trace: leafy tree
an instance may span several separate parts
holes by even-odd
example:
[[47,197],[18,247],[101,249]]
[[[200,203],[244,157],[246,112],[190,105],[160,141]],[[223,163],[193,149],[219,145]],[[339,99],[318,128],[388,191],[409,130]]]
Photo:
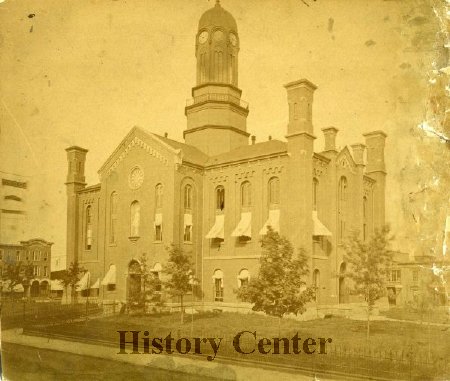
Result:
[[387,225],[380,229],[376,229],[374,235],[367,241],[361,240],[359,232],[354,232],[349,238],[345,245],[345,251],[344,260],[349,264],[345,275],[353,281],[352,288],[354,293],[364,296],[365,301],[367,304],[367,339],[369,338],[370,332],[370,317],[375,301],[386,294],[386,275],[392,261],[393,252],[388,250],[389,234],[390,229]]
[[195,274],[192,262],[191,263],[190,255],[186,253],[180,248],[174,245],[168,248],[169,254],[168,262],[163,272],[167,275],[168,279],[163,282],[164,289],[172,296],[180,297],[181,317],[181,323],[184,323],[184,297],[188,292],[192,291],[193,284],[196,280],[194,274]]
[[[73,261],[70,265],[68,269],[61,271],[57,279],[65,289],[70,288],[71,295],[71,299],[72,303],[76,303],[76,286],[85,270],[84,268],[79,265],[78,261]],[[66,302],[67,300],[67,292],[66,294]]]
[[17,262],[7,262],[4,271],[3,269],[2,280],[7,282],[8,286],[8,290],[12,299],[14,295],[14,290],[17,285],[21,285],[25,288],[29,287],[30,281],[33,277],[33,268],[32,264],[28,262],[24,264],[21,260]]
[[143,253],[139,258],[140,265],[141,287],[141,292],[134,294],[130,301],[136,306],[144,311],[145,311],[145,307],[148,302],[152,302],[154,303],[160,301],[160,295],[158,292],[161,287],[161,282],[154,272],[152,272],[148,264],[147,254]]
[[300,314],[305,311],[305,304],[314,298],[314,287],[307,287],[304,278],[309,272],[308,265],[308,260],[304,250],[300,248],[297,258],[294,258],[294,250],[292,245],[287,238],[281,236],[269,226],[267,233],[261,240],[262,248],[262,254],[260,260],[260,268],[258,278],[252,278],[247,285],[243,286],[237,290],[238,299],[248,302],[253,303],[253,311],[262,311],[269,315],[278,317],[280,323],[282,316],[288,313]]

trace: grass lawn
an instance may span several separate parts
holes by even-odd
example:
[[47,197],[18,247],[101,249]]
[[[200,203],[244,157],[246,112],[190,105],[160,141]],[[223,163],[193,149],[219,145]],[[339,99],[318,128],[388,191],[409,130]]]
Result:
[[436,323],[446,324],[450,324],[450,315],[446,311],[440,310],[433,310],[426,312],[422,314],[419,312],[409,309],[404,308],[396,307],[383,312],[381,314],[389,318],[397,319],[402,320],[408,320],[427,323],[427,322]]
[[[310,338],[332,338],[333,345],[351,348],[361,348],[367,345],[366,336],[366,322],[335,317],[328,319],[323,319],[301,322],[289,319],[282,319],[278,333],[279,320],[273,317],[256,314],[241,314],[224,312],[216,314],[210,313],[203,313],[195,315],[193,325],[190,315],[186,315],[184,324],[180,323],[180,313],[175,313],[164,315],[148,315],[140,316],[118,315],[90,320],[86,322],[68,324],[52,327],[52,332],[63,333],[67,332],[79,336],[95,338],[108,341],[118,342],[118,330],[148,330],[151,337],[164,337],[171,332],[173,337],[221,337],[230,342],[237,333],[244,330],[256,331],[258,337],[286,337],[290,339],[297,331],[302,339]],[[396,351],[406,350],[410,348],[442,354],[447,353],[450,359],[450,329],[445,327],[427,326],[403,322],[381,321],[372,321],[371,327],[370,347]]]
[[[303,322],[282,318],[279,328],[279,319],[259,314],[215,313],[204,313],[194,315],[193,325],[191,315],[187,315],[184,324],[180,323],[180,313],[140,316],[118,315],[40,328],[45,332],[69,336],[72,341],[89,339],[106,341],[119,348],[119,331],[141,331],[139,343],[142,354],[143,331],[149,331],[148,338],[164,338],[170,334],[176,340],[182,338],[223,338],[217,355],[239,359],[268,362],[280,365],[298,366],[312,370],[329,370],[343,372],[347,374],[362,374],[402,380],[404,374],[412,374],[414,379],[427,379],[431,376],[441,378],[448,367],[448,358],[450,358],[450,330],[446,327],[429,326],[405,322],[379,321],[372,321],[370,342],[366,341],[366,322],[335,317]],[[256,331],[257,338],[286,338],[290,340],[297,333],[301,339],[300,348],[305,339],[312,338],[319,342],[318,338],[329,338],[333,340],[332,345],[327,344],[327,354],[306,355],[303,351],[297,355],[290,354],[270,355],[259,354],[253,337],[248,336],[241,346],[247,350],[256,349],[250,356],[237,353],[232,344],[234,337],[239,331]],[[200,354],[204,357],[212,352],[207,348]],[[127,352],[131,353],[131,345],[127,344]],[[131,340],[130,332],[126,340]]]

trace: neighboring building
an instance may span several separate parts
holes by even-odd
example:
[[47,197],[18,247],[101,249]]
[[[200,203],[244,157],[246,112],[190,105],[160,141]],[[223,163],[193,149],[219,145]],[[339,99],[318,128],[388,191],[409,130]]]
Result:
[[[0,272],[4,275],[5,267],[9,264],[14,264],[18,262],[33,265],[33,277],[30,281],[30,285],[24,289],[21,287],[16,288],[18,292],[24,292],[25,296],[38,297],[45,297],[49,295],[50,291],[51,256],[51,247],[53,243],[37,238],[26,241],[21,241],[20,244],[0,244]],[[3,285],[3,291],[7,291],[7,280]]]
[[0,186],[0,243],[5,244],[14,244],[20,241],[26,235],[27,221],[27,203],[28,183],[23,176],[12,175],[0,172],[1,181]]
[[428,255],[417,256],[411,259],[408,253],[395,252],[393,258],[393,264],[387,275],[387,293],[390,306],[403,306],[410,305],[417,308],[423,300],[436,306],[447,304],[447,295],[445,285],[445,278],[441,280],[436,271],[436,257]]
[[291,241],[296,248],[303,247],[309,254],[310,282],[319,287],[318,302],[322,304],[347,303],[349,299],[345,276],[346,266],[342,242],[349,232],[357,228],[365,239],[385,223],[385,182],[386,172],[384,158],[385,132],[375,131],[364,134],[365,142],[338,149],[335,142],[338,131],[335,127],[324,128],[325,148],[319,152],[314,147],[315,133],[312,120],[312,102],[316,86],[305,78],[285,85],[290,115],[285,141],[271,139],[257,144],[253,136],[250,144],[246,124],[249,107],[241,98],[241,91],[238,87],[238,58],[240,42],[235,19],[218,4],[201,16],[195,42],[197,82],[185,109],[187,120],[183,143],[134,127],[100,168],[100,184],[86,186],[84,173],[87,150],[76,146],[67,148],[68,169],[67,182],[67,264],[77,259],[87,271],[78,288],[99,287],[103,299],[126,300],[140,289],[139,256],[146,252],[155,275],[159,274],[168,259],[166,247],[173,242],[190,252],[202,287],[204,302],[224,304],[237,302],[234,290],[257,274],[261,249],[259,240],[270,225]]

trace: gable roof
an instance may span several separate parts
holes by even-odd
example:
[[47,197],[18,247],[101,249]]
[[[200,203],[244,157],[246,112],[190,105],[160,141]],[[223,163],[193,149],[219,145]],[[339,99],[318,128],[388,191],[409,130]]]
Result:
[[205,166],[208,160],[209,156],[197,149],[196,147],[183,143],[153,133],[151,134],[155,136],[160,140],[175,149],[179,149],[183,152],[182,159],[184,161],[196,165]]
[[285,154],[287,151],[287,143],[277,140],[270,140],[268,141],[251,145],[243,146],[234,149],[229,152],[210,157],[206,164],[208,166],[218,165],[226,163],[252,159],[260,157],[269,156],[277,154]]

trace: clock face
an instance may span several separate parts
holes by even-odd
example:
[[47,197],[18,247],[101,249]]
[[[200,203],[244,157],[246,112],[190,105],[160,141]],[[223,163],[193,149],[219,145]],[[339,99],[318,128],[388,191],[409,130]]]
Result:
[[235,46],[237,45],[237,38],[235,34],[234,33],[230,33],[230,34],[229,38],[232,45]]
[[137,189],[142,185],[144,178],[144,174],[141,168],[140,167],[136,167],[131,170],[129,177],[129,187],[132,189]]
[[199,43],[202,44],[206,42],[208,38],[208,32],[206,31],[202,31],[204,32],[201,32],[198,38]]
[[217,41],[221,41],[223,39],[224,35],[224,33],[222,31],[218,30],[214,32],[214,39]]

